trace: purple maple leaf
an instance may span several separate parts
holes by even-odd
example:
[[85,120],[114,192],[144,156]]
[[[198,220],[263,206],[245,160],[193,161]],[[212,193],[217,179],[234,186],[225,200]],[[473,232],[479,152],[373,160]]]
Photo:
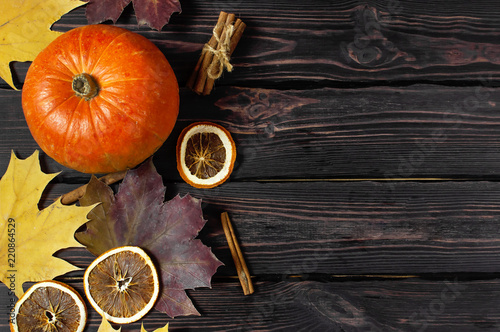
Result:
[[127,5],[132,1],[138,22],[141,25],[146,25],[157,30],[161,30],[163,26],[167,24],[171,16],[175,12],[181,13],[181,6],[179,0],[88,0],[86,11],[86,15],[87,19],[90,24],[95,24],[103,22],[107,20],[112,20],[115,24],[122,12]]
[[[154,308],[172,317],[183,315],[200,315],[186,294],[184,289],[193,289],[199,287],[210,287],[212,277],[221,263],[207,246],[195,238],[206,223],[202,213],[201,201],[188,195],[182,197],[178,196],[164,203],[165,187],[151,160],[136,169],[128,172],[113,199],[105,199],[111,202],[108,209],[99,215],[90,215],[91,220],[87,224],[87,230],[77,234],[77,239],[96,255],[112,246],[132,245],[141,247],[152,257],[159,271],[162,291]],[[85,205],[92,204],[107,195],[112,195],[106,185],[92,180],[87,189]]]

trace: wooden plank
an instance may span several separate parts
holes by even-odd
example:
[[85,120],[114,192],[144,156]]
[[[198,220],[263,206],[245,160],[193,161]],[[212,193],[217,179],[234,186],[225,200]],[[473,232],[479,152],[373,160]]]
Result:
[[[220,213],[228,211],[242,250],[252,275],[294,275],[299,274],[344,275],[390,274],[395,275],[424,275],[436,273],[494,273],[500,270],[500,233],[498,229],[498,212],[500,208],[500,184],[495,182],[442,182],[430,183],[408,182],[319,182],[259,183],[252,182],[230,183],[208,190],[193,188],[185,184],[167,182],[167,200],[178,194],[202,199],[202,206],[207,222],[199,237],[225,265],[217,270],[217,276],[236,276],[235,268],[220,221]],[[58,255],[80,267],[86,267],[94,258],[83,249],[62,250]],[[55,197],[70,186],[56,184],[51,189],[51,197]]]
[[[237,281],[220,283],[214,283],[212,289],[201,289],[188,292],[202,316],[178,317],[174,319],[153,310],[140,322],[122,326],[122,332],[139,331],[142,323],[149,332],[164,325],[169,322],[169,331],[201,330],[206,331],[287,331],[293,330],[320,331],[370,331],[375,332],[402,331],[497,331],[500,327],[500,315],[497,310],[500,306],[499,280],[462,281],[453,278],[431,281],[416,279],[383,281],[379,280],[349,281],[341,281],[324,283],[312,281],[294,282],[256,282],[256,293],[249,296],[243,295]],[[0,321],[0,329],[7,330],[9,299],[6,295],[0,298],[0,315],[5,318]],[[89,321],[86,331],[97,331],[101,317],[89,306]],[[81,281],[67,280],[70,285],[83,294]],[[2,284],[0,288],[0,294],[8,294],[8,289]]]
[[[271,86],[278,84],[285,87],[302,88],[305,80],[310,86],[329,84],[352,85],[357,83],[384,84],[391,82],[434,81],[455,82],[477,80],[490,75],[497,81],[500,77],[500,9],[489,1],[476,1],[469,3],[462,1],[460,5],[450,1],[425,3],[391,0],[371,0],[360,3],[345,0],[332,2],[316,0],[305,2],[296,0],[287,2],[278,9],[275,4],[261,0],[249,2],[238,1],[234,4],[195,1],[183,4],[183,12],[172,17],[171,22],[161,32],[137,25],[133,10],[129,7],[116,24],[138,32],[154,41],[171,61],[181,83],[185,83],[196,62],[203,44],[208,40],[220,10],[233,11],[247,23],[248,27],[233,57],[235,72],[224,76],[216,85]],[[87,23],[83,6],[66,15],[54,25],[54,30],[65,31]],[[28,64],[18,64],[16,73],[22,83]]]
[[[498,107],[500,103],[495,89],[485,87],[463,88],[452,88],[427,85],[418,85],[401,88],[332,89],[328,88],[302,91],[294,90],[283,91],[275,90],[238,88],[219,89],[211,98],[215,107],[198,107],[200,103],[211,104],[201,99],[185,98],[181,116],[193,120],[206,119],[220,122],[234,134],[239,155],[233,176],[234,180],[290,178],[300,179],[345,178],[435,178],[497,176],[500,168]],[[175,168],[168,162],[169,152],[156,155],[163,174],[175,174]],[[182,117],[177,126],[185,126]]]
[[[180,181],[175,162],[175,144],[180,131],[191,122],[205,120],[218,122],[230,130],[236,142],[238,155],[232,181],[263,179],[319,179],[374,178],[378,179],[411,178],[479,178],[493,179],[500,175],[500,89],[486,87],[466,87],[456,88],[427,85],[419,85],[410,87],[389,88],[290,90],[286,91],[229,87],[219,88],[209,97],[201,97],[184,88],[181,92],[181,107],[178,122],[166,143],[154,156],[159,171],[167,181]],[[21,92],[0,89],[1,110],[0,115],[4,128],[0,133],[0,170],[6,170],[12,148],[22,159],[28,157],[38,147],[27,128],[21,106]],[[60,180],[74,183],[88,178],[80,173],[66,169],[42,154],[41,159],[48,172],[62,172]]]
[[220,211],[228,211],[237,233],[251,272],[256,275],[280,273],[291,274],[314,273],[339,274],[414,274],[456,272],[494,272],[500,269],[500,233],[498,229],[499,193],[500,185],[490,182],[447,182],[427,183],[405,182],[396,183],[352,182],[337,183],[308,182],[304,183],[229,183],[212,191],[196,190],[186,185],[169,186],[169,193],[189,194],[204,200],[208,229],[202,235],[207,244],[231,266],[218,221]]

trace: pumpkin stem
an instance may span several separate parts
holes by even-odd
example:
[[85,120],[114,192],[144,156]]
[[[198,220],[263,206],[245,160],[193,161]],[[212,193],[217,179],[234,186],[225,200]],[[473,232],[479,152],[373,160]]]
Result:
[[72,88],[76,95],[83,98],[87,101],[95,97],[98,93],[98,86],[94,78],[90,75],[86,73],[82,73],[73,77]]

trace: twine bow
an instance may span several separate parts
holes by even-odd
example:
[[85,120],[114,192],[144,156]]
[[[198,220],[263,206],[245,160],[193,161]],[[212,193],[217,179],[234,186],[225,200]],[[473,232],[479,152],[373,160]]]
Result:
[[230,50],[231,38],[234,32],[234,25],[230,24],[226,24],[220,36],[217,32],[218,26],[214,27],[213,32],[214,37],[217,41],[217,47],[216,49],[205,43],[204,49],[209,52],[213,54],[217,61],[213,61],[209,67],[207,71],[207,75],[212,79],[218,79],[222,74],[225,68],[229,72],[233,71],[233,67],[230,62]]
[[204,45],[199,59],[193,71],[185,85],[198,94],[203,95],[208,95],[212,91],[215,81],[222,76],[225,69],[230,72],[234,69],[230,62],[230,58],[236,47],[247,25],[239,19],[236,19],[235,14],[229,14],[221,11],[217,23],[214,28],[209,41]]

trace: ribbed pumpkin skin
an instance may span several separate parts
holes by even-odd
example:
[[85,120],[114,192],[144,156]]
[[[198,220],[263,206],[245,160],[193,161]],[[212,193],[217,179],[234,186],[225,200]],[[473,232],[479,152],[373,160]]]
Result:
[[[88,25],[65,32],[42,51],[30,65],[22,91],[22,104],[26,120],[33,137],[44,152],[64,166],[86,173],[108,173],[132,168],[153,154],[167,139],[177,119],[179,107],[179,88],[174,72],[162,52],[147,38],[122,28],[108,25]],[[75,94],[72,87],[73,78],[80,73],[91,74],[99,88],[97,96],[87,100]]]

